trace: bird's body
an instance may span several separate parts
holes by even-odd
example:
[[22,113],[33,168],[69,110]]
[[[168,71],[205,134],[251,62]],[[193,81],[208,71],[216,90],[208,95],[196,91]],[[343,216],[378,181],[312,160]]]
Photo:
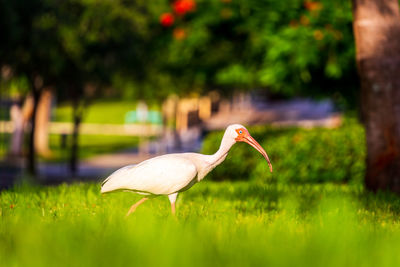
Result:
[[190,186],[199,181],[204,177],[198,177],[199,170],[203,166],[207,165],[206,160],[207,156],[194,153],[183,153],[181,154],[168,154],[152,158],[144,161],[136,165],[129,165],[118,170],[108,177],[104,182],[101,192],[104,193],[122,189],[135,191],[141,194],[148,195],[152,194],[157,195],[167,195],[183,191]]
[[[265,152],[257,142],[251,137],[243,126],[239,125],[230,125],[227,129],[222,140],[219,150],[214,155],[206,155],[195,153],[182,153],[168,154],[152,158],[144,161],[136,165],[128,165],[116,171],[107,178],[102,184],[101,193],[106,193],[118,190],[126,190],[149,196],[168,195],[171,202],[173,213],[175,210],[175,201],[178,193],[185,191],[201,180],[212,170],[224,160],[233,144],[237,141],[242,141],[238,139],[241,135],[245,136],[243,141],[248,142],[263,154],[269,162]],[[149,198],[147,196],[140,201],[132,206],[128,214],[132,212],[142,203]]]

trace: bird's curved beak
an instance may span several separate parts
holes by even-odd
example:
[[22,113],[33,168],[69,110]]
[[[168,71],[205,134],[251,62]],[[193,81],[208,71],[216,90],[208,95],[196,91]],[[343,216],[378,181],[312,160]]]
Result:
[[269,166],[270,172],[273,172],[272,165],[266,152],[261,146],[250,134],[247,134],[242,137],[235,140],[245,142],[252,146],[253,147],[264,156],[264,157],[267,161]]

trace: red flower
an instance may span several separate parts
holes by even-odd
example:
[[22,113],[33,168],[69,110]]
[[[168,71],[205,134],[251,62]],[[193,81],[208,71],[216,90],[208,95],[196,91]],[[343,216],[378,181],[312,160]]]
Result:
[[186,38],[186,31],[184,29],[180,28],[176,28],[175,30],[174,28],[173,35],[176,40],[182,40]]
[[317,11],[321,9],[322,9],[322,3],[318,2],[314,2],[312,1],[306,0],[304,3],[305,8],[308,10],[313,11]]
[[178,15],[183,15],[194,10],[196,6],[196,5],[195,1],[191,0],[176,0],[173,4],[173,8],[174,12]]
[[165,27],[169,27],[173,25],[174,21],[174,16],[170,13],[163,13],[160,17],[160,21],[161,25]]

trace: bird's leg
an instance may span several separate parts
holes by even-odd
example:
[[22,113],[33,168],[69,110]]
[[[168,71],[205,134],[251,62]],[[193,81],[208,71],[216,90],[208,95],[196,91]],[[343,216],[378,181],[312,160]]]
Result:
[[171,211],[174,216],[175,216],[176,212],[176,210],[175,203],[171,203]]
[[150,198],[145,197],[143,198],[130,207],[130,208],[127,214],[125,215],[128,216],[136,210],[136,208]]
[[173,215],[175,216],[175,204],[177,197],[178,193],[175,193],[168,195],[169,200],[171,204],[171,210]]

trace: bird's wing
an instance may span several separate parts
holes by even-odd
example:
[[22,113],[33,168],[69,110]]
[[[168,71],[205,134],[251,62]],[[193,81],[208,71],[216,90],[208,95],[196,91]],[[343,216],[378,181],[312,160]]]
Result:
[[101,192],[103,193],[121,189],[125,189],[154,194],[171,194],[176,192],[188,185],[197,175],[197,170],[195,165],[190,160],[175,154],[170,154],[147,160],[135,166],[131,165],[121,168],[112,174],[103,182]]

